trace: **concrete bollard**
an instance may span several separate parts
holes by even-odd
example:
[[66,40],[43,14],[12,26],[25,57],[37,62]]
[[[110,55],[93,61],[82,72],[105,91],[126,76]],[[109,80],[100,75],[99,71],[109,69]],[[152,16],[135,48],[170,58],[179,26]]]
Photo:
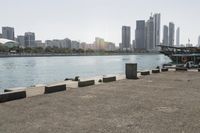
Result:
[[137,74],[137,64],[133,64],[130,63],[126,64],[126,71],[125,69],[126,73],[126,79],[138,79]]
[[187,68],[183,67],[176,67],[176,71],[187,71]]
[[116,80],[116,76],[112,77],[104,77],[103,80],[104,83],[109,82],[117,81]]
[[168,68],[162,68],[161,71],[163,72],[167,72],[168,70]]
[[10,92],[6,93],[0,95],[0,103],[6,102],[10,101],[15,100],[26,98],[26,91],[18,91],[14,92]]
[[79,81],[78,83],[78,87],[83,87],[90,86],[95,84],[95,80],[89,80],[85,81]]
[[156,69],[152,70],[152,73],[160,73],[160,70],[159,69]]
[[141,75],[150,75],[150,71],[143,71],[142,70]]
[[53,93],[62,91],[66,91],[66,84],[61,85],[49,86],[45,86],[45,94]]
[[198,72],[200,72],[200,68],[198,68]]

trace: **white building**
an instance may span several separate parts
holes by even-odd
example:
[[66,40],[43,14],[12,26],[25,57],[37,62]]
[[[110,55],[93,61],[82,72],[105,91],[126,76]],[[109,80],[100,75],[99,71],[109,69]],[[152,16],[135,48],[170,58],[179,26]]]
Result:
[[176,31],[176,46],[179,47],[180,45],[180,28],[178,27]]
[[169,25],[169,46],[174,46],[175,30],[175,26],[173,22],[170,22]]
[[155,13],[153,17],[154,29],[153,34],[154,40],[153,38],[154,48],[156,48],[158,44],[159,46],[160,44],[160,28],[161,14],[160,13],[156,13],[156,15]]
[[200,47],[200,35],[198,38],[198,47]]

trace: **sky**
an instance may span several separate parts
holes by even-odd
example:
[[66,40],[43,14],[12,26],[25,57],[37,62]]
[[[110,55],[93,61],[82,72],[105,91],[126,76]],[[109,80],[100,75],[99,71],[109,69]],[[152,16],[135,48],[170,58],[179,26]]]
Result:
[[180,38],[181,44],[186,44],[190,38],[192,44],[197,44],[198,38],[200,34],[200,6],[199,8],[200,2],[199,0],[0,0],[0,27],[5,26],[15,27],[15,35],[22,35],[28,31],[36,33],[36,40],[58,39],[71,38],[69,39],[90,43],[94,43],[95,37],[99,37],[103,38],[107,41],[115,42],[117,46],[121,41],[121,29],[122,25],[131,26],[131,39],[134,40],[135,36],[135,30],[136,20],[147,20],[152,13],[161,13],[161,41],[162,39],[162,29],[163,25],[167,25],[171,22],[174,22],[176,27],[180,27]]

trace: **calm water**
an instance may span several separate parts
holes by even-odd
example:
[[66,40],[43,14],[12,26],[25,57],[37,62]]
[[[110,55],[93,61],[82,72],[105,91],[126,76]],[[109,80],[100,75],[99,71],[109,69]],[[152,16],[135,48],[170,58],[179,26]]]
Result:
[[80,56],[72,57],[27,57],[5,58],[0,58],[0,89],[16,87],[24,87],[39,84],[52,83],[50,82],[63,81],[66,77],[71,78],[76,76],[85,77],[97,76],[109,74],[119,74],[124,73],[125,69],[125,63],[138,63],[138,70],[150,69],[154,68],[159,65],[160,67],[164,63],[170,62],[169,58],[163,55],[126,55],[124,56],[84,56],[78,57]]

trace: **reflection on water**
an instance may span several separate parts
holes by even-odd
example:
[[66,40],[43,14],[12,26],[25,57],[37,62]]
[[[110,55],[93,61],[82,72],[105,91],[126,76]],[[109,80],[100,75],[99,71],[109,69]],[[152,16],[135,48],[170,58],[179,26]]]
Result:
[[113,74],[117,74],[124,73],[125,69],[125,63],[138,63],[138,69],[142,70],[155,68],[157,66],[161,66],[162,64],[170,62],[169,58],[163,55],[127,55],[123,56],[86,56],[78,57],[80,56],[72,57],[30,57],[22,58],[24,57],[16,58],[0,58],[0,89],[14,87],[29,86],[33,85],[53,82],[60,81],[68,77],[69,78],[74,77],[78,75],[82,77],[88,77],[100,75]]

